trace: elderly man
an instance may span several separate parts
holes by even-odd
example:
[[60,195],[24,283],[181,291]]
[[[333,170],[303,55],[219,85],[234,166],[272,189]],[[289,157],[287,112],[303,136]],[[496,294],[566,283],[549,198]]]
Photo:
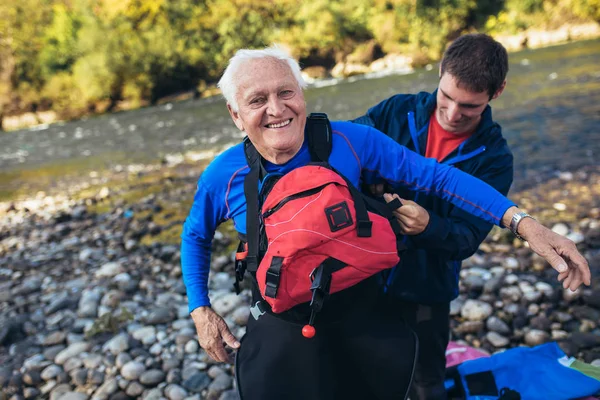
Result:
[[[248,204],[261,200],[245,198],[244,181],[249,172],[244,143],[234,146],[216,158],[200,177],[192,208],[183,228],[181,259],[191,315],[195,323],[200,344],[215,361],[231,361],[223,343],[239,351],[236,366],[240,394],[246,399],[331,399],[364,398],[381,399],[404,398],[407,390],[401,382],[408,379],[401,344],[407,343],[406,330],[380,311],[372,289],[372,280],[368,279],[331,296],[331,302],[315,325],[320,330],[312,340],[304,338],[297,327],[305,323],[308,315],[302,312],[278,313],[270,312],[250,319],[242,344],[233,336],[223,319],[211,309],[207,290],[211,243],[216,226],[231,218],[238,233],[246,234]],[[361,177],[368,184],[384,180],[394,186],[437,195],[469,213],[496,225],[508,227],[529,241],[531,248],[546,259],[559,273],[559,279],[568,279],[576,286],[590,283],[589,267],[572,242],[552,232],[531,218],[521,215],[515,205],[490,186],[458,170],[417,155],[373,128],[347,122],[334,122],[329,164],[354,185],[359,186]],[[231,60],[219,84],[227,101],[227,107],[236,126],[247,134],[249,141],[262,157],[262,167],[266,175],[284,175],[309,163],[312,157],[305,139],[306,107],[303,92],[304,84],[297,62],[276,48],[260,50],[240,50]]]

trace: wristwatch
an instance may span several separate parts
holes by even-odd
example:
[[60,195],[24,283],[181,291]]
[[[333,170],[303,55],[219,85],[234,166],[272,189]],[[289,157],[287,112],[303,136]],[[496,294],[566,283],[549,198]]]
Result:
[[516,237],[521,240],[525,241],[525,239],[517,232],[520,222],[525,218],[531,218],[535,220],[535,218],[534,218],[525,212],[520,211],[516,213],[512,216],[509,228]]

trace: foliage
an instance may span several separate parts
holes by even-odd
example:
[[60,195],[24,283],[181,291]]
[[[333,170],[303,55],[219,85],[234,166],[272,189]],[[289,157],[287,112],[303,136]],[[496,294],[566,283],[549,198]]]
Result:
[[208,90],[207,85],[218,79],[228,60],[239,48],[260,47],[274,43],[284,46],[307,67],[317,65],[329,68],[341,61],[369,62],[374,58],[390,53],[399,53],[411,56],[418,62],[428,62],[439,58],[448,42],[464,32],[478,30],[494,34],[518,32],[529,27],[547,28],[573,21],[600,21],[600,0],[266,0],[22,0],[0,2],[0,129],[3,115],[50,108],[66,119],[84,114],[154,103],[162,97],[190,90]]

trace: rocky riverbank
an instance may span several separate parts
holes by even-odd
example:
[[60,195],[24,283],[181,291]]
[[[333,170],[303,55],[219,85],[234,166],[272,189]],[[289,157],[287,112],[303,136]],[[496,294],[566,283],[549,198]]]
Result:
[[[141,178],[126,188],[109,185],[71,196],[43,197],[0,205],[0,399],[159,399],[202,399],[224,400],[237,398],[232,365],[214,364],[198,346],[193,323],[189,317],[179,263],[178,234],[195,189],[195,174],[164,174],[151,180]],[[547,264],[504,232],[496,229],[462,270],[461,296],[452,304],[452,337],[491,352],[525,344],[531,346],[551,340],[559,341],[568,354],[589,362],[600,363],[600,292],[588,288],[572,292],[561,288]],[[592,265],[595,288],[600,281],[600,167],[592,167],[558,174],[556,178],[511,196],[553,230],[573,239]],[[236,243],[229,224],[216,234],[210,283],[212,303],[239,338],[244,334],[248,314],[249,291],[236,296],[232,289],[232,251]]]

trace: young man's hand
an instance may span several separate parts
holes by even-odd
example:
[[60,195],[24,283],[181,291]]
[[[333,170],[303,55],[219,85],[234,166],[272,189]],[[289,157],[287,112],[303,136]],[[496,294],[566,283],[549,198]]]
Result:
[[423,232],[428,226],[430,218],[428,211],[413,201],[400,198],[397,194],[393,194],[385,193],[384,196],[385,201],[389,203],[395,198],[399,199],[402,204],[402,206],[395,210],[394,214],[400,225],[402,233],[406,235],[417,235]]
[[233,356],[227,353],[224,343],[234,349],[240,348],[240,343],[230,331],[225,321],[208,306],[195,308],[190,314],[194,322],[197,331],[198,339],[200,345],[213,360],[220,362],[233,362]]

